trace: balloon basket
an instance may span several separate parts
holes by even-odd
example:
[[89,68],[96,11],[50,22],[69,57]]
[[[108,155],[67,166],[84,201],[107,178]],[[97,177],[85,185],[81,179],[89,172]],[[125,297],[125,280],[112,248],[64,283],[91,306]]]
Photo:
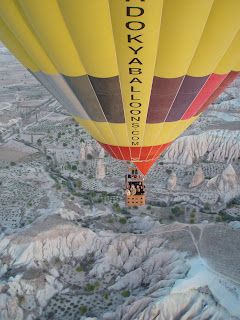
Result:
[[[145,205],[145,193],[144,178],[140,171],[136,168],[129,168],[127,174],[125,175],[126,189],[125,204],[130,207],[133,206],[141,206]],[[128,189],[131,194],[126,194]],[[134,192],[133,188],[134,189],[136,190]]]

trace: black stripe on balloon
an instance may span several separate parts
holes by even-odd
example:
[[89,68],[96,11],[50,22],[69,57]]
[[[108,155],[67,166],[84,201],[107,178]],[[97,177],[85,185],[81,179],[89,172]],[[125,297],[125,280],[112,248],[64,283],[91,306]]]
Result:
[[178,91],[184,77],[172,78],[162,78],[154,76],[151,93],[148,112],[147,119],[147,123],[159,123],[164,122],[171,106],[173,102]]
[[102,110],[95,93],[88,77],[88,75],[86,75],[75,77],[67,76],[63,75],[64,78],[75,95],[82,105],[84,109],[92,121],[102,122],[106,122],[106,120],[102,111]]
[[206,82],[210,75],[209,75],[202,77],[193,77],[186,75],[183,81],[180,89],[165,121],[167,122],[171,122],[180,120],[189,107],[196,97]]
[[122,100],[121,91],[119,80],[119,76],[112,77],[106,78],[100,78],[89,76],[90,81],[93,87],[108,122],[113,123],[125,123],[125,120]]

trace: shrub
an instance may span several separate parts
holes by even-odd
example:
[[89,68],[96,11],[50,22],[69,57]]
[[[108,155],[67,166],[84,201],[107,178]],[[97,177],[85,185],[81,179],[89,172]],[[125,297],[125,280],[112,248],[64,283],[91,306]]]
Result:
[[75,165],[73,165],[72,168],[73,171],[77,170],[77,166]]
[[88,179],[93,179],[93,175],[91,173],[89,176],[88,174]]
[[173,214],[179,214],[180,212],[180,207],[177,206],[171,209],[171,210]]
[[10,162],[11,167],[12,166],[15,166],[17,164],[14,162]]
[[93,156],[91,154],[87,154],[87,159],[89,160],[93,159]]
[[168,175],[172,174],[172,170],[168,169],[167,168],[166,172]]
[[28,206],[31,207],[32,205],[31,201],[30,203],[29,201]]
[[174,220],[174,216],[172,215],[170,215],[169,218],[170,220]]
[[130,214],[130,213],[126,208],[122,208],[121,212],[123,213],[121,214]]
[[147,206],[147,210],[151,210],[151,206]]
[[222,218],[220,217],[216,217],[216,222],[221,222],[222,220]]
[[211,209],[209,205],[207,203],[204,207],[205,212],[206,211],[210,211]]
[[80,307],[80,311],[82,315],[86,313],[87,309],[88,308],[84,305]]
[[121,294],[124,298],[125,296],[125,298],[130,296],[130,291],[128,290],[124,290]]
[[61,187],[59,183],[57,183],[55,184],[56,190],[60,190],[61,188]]
[[151,205],[156,206],[162,207],[166,207],[167,205],[168,204],[164,201],[151,201]]
[[63,142],[63,146],[66,147],[68,144],[65,142]]
[[190,219],[190,224],[194,224],[195,222],[195,220],[194,219]]
[[77,268],[76,266],[76,271],[79,272],[83,272],[84,271],[82,267],[83,266],[78,266]]
[[18,298],[18,300],[20,304],[26,301],[25,298],[25,296],[23,295],[19,295]]
[[195,218],[195,214],[192,212],[190,215],[191,218]]
[[122,211],[118,203],[114,203],[112,207],[114,211],[115,211],[119,213]]
[[108,293],[105,293],[104,296],[105,299],[108,299],[109,296]]
[[133,206],[133,209],[138,209],[138,206]]
[[95,287],[95,286],[88,283],[86,286],[87,291],[91,292],[94,291]]
[[114,223],[114,219],[113,218],[109,218],[108,221],[110,223]]
[[127,220],[127,219],[123,217],[119,219],[119,222],[122,224],[126,224]]
[[80,178],[78,178],[76,182],[76,186],[80,189],[82,186],[82,182]]

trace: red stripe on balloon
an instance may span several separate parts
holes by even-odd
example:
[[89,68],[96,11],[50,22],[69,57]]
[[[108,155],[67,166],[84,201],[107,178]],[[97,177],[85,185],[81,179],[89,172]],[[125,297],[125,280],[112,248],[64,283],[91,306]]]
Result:
[[137,168],[141,171],[141,173],[145,176],[149,170],[156,161],[158,159],[153,159],[155,160],[152,160],[144,162],[133,162]]
[[112,157],[116,158],[116,156],[113,152],[109,145],[105,144],[102,143],[98,141],[99,144],[104,148],[106,152],[110,154]]
[[[144,147],[142,148],[140,160],[150,160],[158,158],[160,155],[172,142],[165,144],[156,146],[148,147]],[[162,152],[160,151],[163,150]]]
[[186,112],[183,116],[182,119],[183,120],[189,119],[195,115],[202,106],[219,86],[222,82],[227,76],[228,74],[221,75],[215,74],[213,72],[209,78],[195,99]]
[[208,99],[202,106],[195,115],[196,116],[200,114],[205,111],[212,102],[214,102],[217,97],[233,82],[240,74],[240,72],[231,71],[225,78],[218,87],[212,94]]
[[[99,142],[99,143],[111,156],[120,160],[123,160],[130,161],[134,162],[134,158],[137,159],[140,152],[141,150],[141,155],[140,159],[135,161],[147,161],[155,159],[171,144],[171,142],[166,144],[156,146],[138,147],[130,147],[131,151],[131,156],[129,151],[129,147],[118,146],[114,146],[106,144]],[[154,155],[158,154],[158,156],[157,157]],[[138,155],[135,158],[134,155]]]
[[157,152],[154,156],[154,158],[158,158],[167,148],[172,142],[169,142],[169,143],[162,145],[161,146]]

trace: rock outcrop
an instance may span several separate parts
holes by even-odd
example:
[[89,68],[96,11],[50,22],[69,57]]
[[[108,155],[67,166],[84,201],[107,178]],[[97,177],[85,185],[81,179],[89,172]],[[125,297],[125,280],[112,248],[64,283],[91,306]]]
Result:
[[199,167],[196,172],[189,186],[189,187],[193,187],[197,186],[205,180],[204,174],[201,167]]
[[227,160],[229,162],[237,160],[240,156],[240,131],[220,130],[211,130],[204,133],[194,136],[184,136],[179,138],[169,146],[164,155],[164,160],[167,162],[176,162],[180,164],[190,165],[197,159],[204,156],[206,157],[207,161],[217,161],[224,162]]
[[60,208],[58,211],[58,212],[63,219],[70,220],[74,220],[80,217],[78,213],[72,210],[71,210],[64,208]]
[[208,181],[207,186],[210,189],[214,189],[218,191],[221,196],[222,200],[225,202],[227,202],[240,194],[240,188],[238,184],[238,178],[234,169],[230,163],[223,172]]
[[88,144],[86,147],[86,154],[89,154],[93,156],[93,148],[91,144]]
[[99,179],[104,179],[105,177],[105,167],[103,162],[101,158],[98,162],[96,169],[96,178]]
[[228,222],[230,223],[228,224],[231,228],[235,230],[240,229],[240,221],[230,221],[232,222]]
[[[49,262],[54,258],[58,257],[61,261],[71,257],[78,257],[85,254],[90,248],[92,242],[95,237],[95,233],[88,229],[82,229],[71,222],[61,218],[57,215],[53,215],[51,216],[42,216],[32,223],[31,228],[24,230],[16,235],[14,234],[4,238],[0,243],[0,253],[4,256],[8,256],[11,261],[12,267],[30,267],[34,268],[44,266],[44,260]],[[10,243],[14,248],[14,250],[8,250]]]
[[177,182],[177,177],[175,173],[172,173],[168,180],[167,185],[167,189],[170,190],[174,190],[176,188]]
[[[113,320],[140,319],[148,320],[157,319],[166,320],[170,317],[186,319],[204,319],[216,317],[221,320],[236,320],[240,313],[238,301],[240,294],[237,288],[238,278],[233,284],[201,263],[203,259],[212,265],[212,269],[221,264],[221,273],[228,272],[228,277],[232,277],[236,268],[235,276],[239,278],[237,260],[238,246],[234,244],[231,237],[238,231],[226,226],[213,226],[209,224],[202,224],[191,228],[187,225],[175,223],[168,226],[161,225],[148,219],[144,220],[150,230],[144,234],[118,234],[111,231],[102,231],[95,233],[88,229],[79,227],[72,222],[62,219],[58,214],[39,218],[28,228],[16,234],[5,237],[0,242],[0,250],[1,260],[6,262],[9,272],[16,270],[17,274],[0,283],[0,318],[9,320],[18,319],[26,319],[26,309],[28,315],[46,317],[45,308],[54,295],[61,295],[66,293],[67,288],[63,289],[63,266],[76,268],[77,263],[88,268],[84,270],[86,281],[77,286],[78,274],[71,288],[72,294],[75,287],[85,295],[84,288],[88,282],[96,283],[96,279],[101,279],[101,287],[107,282],[107,290],[110,296],[118,295],[118,305],[110,310],[102,310],[91,314],[101,320]],[[199,240],[198,233],[196,228],[203,229],[201,241],[201,260],[196,249],[197,242],[193,242],[194,237]],[[122,299],[120,294],[125,290],[129,290],[129,297]],[[215,266],[211,255],[217,244],[218,248],[214,257]],[[225,251],[224,245],[231,246],[231,252]],[[229,255],[233,258],[230,267],[228,261]],[[59,271],[53,264],[62,266]],[[225,240],[221,239],[223,232],[226,236]],[[213,233],[213,227],[219,231]],[[212,241],[206,241],[208,235]],[[31,313],[27,310],[31,306]],[[186,249],[185,253],[182,248]]]
[[104,158],[105,154],[105,150],[102,148],[101,147],[99,154],[99,158],[102,159]]
[[85,143],[82,143],[80,152],[79,157],[80,160],[85,160]]

